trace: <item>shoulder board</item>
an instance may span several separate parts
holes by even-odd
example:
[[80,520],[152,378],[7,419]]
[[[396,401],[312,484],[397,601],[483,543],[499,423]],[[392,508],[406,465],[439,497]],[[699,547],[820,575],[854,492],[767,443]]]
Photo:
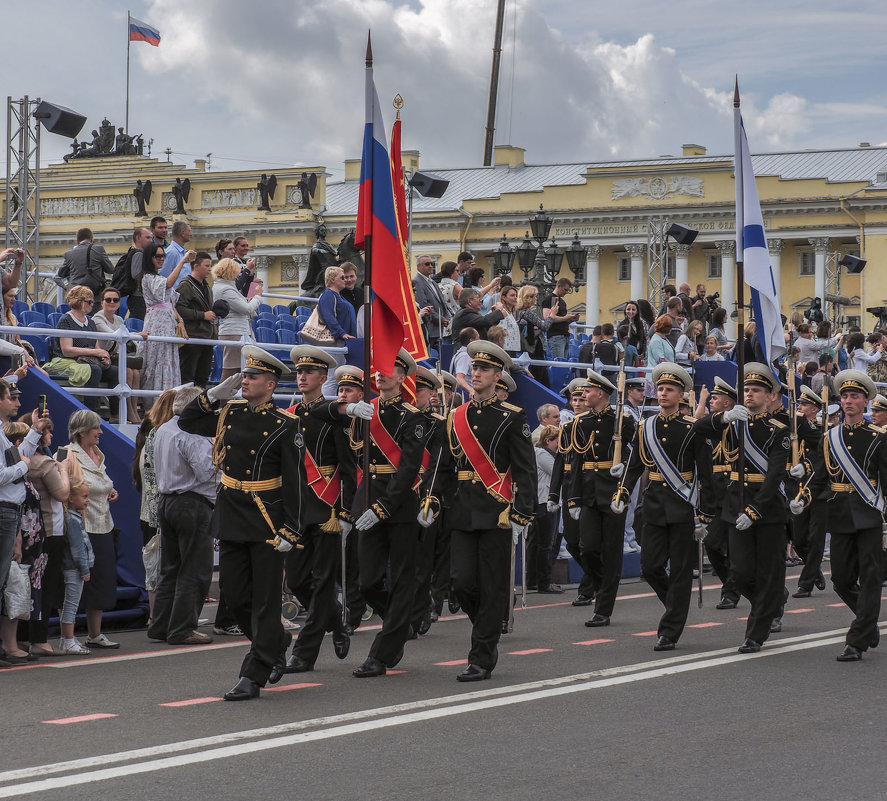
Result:
[[694,423],[696,422],[696,418],[690,415],[682,415],[681,419],[685,422]]
[[883,427],[879,427],[872,423],[867,423],[866,428],[871,431],[878,433],[883,433],[887,432],[887,428]]
[[228,401],[228,405],[233,407],[234,406],[242,406],[247,404],[247,401],[244,399],[233,399]]
[[416,407],[408,402],[404,401],[401,406],[406,410],[412,412],[419,412],[420,410]]
[[786,428],[786,424],[774,418],[772,418],[768,421],[773,428],[780,429]]
[[501,406],[511,411],[522,412],[523,410],[522,408],[508,402],[501,402]]
[[634,416],[627,408],[623,408],[623,417],[628,417],[633,418]]
[[276,411],[282,416],[292,419],[299,419],[299,417],[295,414],[281,408],[278,408]]
[[431,415],[432,418],[437,420],[444,421],[446,418],[442,415],[436,412],[432,412]]

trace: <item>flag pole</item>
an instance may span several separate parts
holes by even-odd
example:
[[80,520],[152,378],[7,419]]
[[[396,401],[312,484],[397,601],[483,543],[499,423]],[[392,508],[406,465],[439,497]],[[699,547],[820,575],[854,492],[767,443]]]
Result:
[[[737,403],[744,405],[745,328],[744,267],[744,182],[743,169],[740,100],[737,75],[735,79],[734,96],[734,169],[736,204],[736,235],[737,329],[736,359],[737,367]],[[745,444],[743,431],[738,437],[737,468],[738,482],[737,480],[739,515],[744,512],[744,490]]]
[[126,77],[126,90],[125,113],[125,124],[124,129],[126,134],[128,135],[129,101],[130,77],[130,47],[131,43],[130,38],[130,33],[131,17],[129,9],[127,12],[127,29],[126,33],[127,39]]
[[[371,392],[371,356],[372,276],[372,234],[368,232],[365,236],[365,263],[363,336],[364,340],[363,350],[364,374],[363,386],[364,398],[368,403]],[[363,425],[362,473],[364,485],[363,502],[365,510],[370,508],[370,421],[364,420]],[[371,34],[368,33],[366,59],[367,81],[372,79],[373,59],[371,45]],[[373,175],[372,161],[374,148],[370,147],[366,155],[370,161],[370,165],[364,165],[364,174]],[[369,108],[367,112],[370,119],[372,119],[373,109]],[[372,95],[368,95],[368,103],[372,103]]]

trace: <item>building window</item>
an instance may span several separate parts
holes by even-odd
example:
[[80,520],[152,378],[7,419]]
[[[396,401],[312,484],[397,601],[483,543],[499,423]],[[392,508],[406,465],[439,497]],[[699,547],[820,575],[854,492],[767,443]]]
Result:
[[676,265],[675,254],[668,250],[665,255],[665,272],[666,280],[672,282],[676,281]]
[[719,279],[722,277],[722,269],[721,256],[719,252],[714,252],[706,254],[707,269],[706,274],[708,280]]
[[815,255],[813,251],[803,251],[799,253],[799,276],[815,276]]
[[854,326],[861,327],[861,319],[859,315],[847,315],[845,319],[846,326],[849,328]]
[[626,255],[617,257],[617,280],[621,282],[629,282],[631,279],[631,261],[630,257]]

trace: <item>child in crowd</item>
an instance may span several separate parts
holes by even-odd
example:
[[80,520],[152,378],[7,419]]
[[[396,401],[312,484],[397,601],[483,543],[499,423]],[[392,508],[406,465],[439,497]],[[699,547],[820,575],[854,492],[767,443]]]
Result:
[[724,356],[718,352],[718,342],[716,336],[708,335],[704,341],[704,353],[698,357],[700,361],[724,361]]
[[63,570],[65,593],[63,608],[60,617],[61,636],[59,650],[66,654],[79,655],[87,655],[91,652],[74,637],[75,616],[79,605],[84,583],[90,579],[90,570],[94,561],[94,556],[89,539],[83,527],[82,514],[89,502],[89,486],[81,475],[78,479],[72,478],[65,520],[65,535],[66,543]]

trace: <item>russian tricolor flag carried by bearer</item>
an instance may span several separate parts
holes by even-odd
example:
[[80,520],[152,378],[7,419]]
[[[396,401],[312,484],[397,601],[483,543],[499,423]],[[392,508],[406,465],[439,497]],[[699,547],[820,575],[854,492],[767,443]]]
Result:
[[129,41],[142,41],[154,46],[159,46],[160,40],[161,39],[159,30],[144,22],[136,19],[129,16]]
[[737,261],[741,259],[744,265],[745,280],[750,289],[753,314],[756,324],[757,339],[764,354],[764,362],[771,366],[786,352],[779,296],[779,289],[776,285],[764,231],[763,220],[748,143],[738,103],[738,87],[734,115],[734,129],[735,147],[734,166],[736,201],[736,245]]
[[387,149],[387,140],[379,102],[373,80],[371,47],[368,41],[366,80],[366,120],[364,133],[359,201],[355,239],[356,246],[367,250],[367,263],[372,293],[371,327],[372,349],[372,368],[391,376],[397,352],[403,347],[417,359],[427,358],[404,250],[399,233],[392,180],[392,168]]

